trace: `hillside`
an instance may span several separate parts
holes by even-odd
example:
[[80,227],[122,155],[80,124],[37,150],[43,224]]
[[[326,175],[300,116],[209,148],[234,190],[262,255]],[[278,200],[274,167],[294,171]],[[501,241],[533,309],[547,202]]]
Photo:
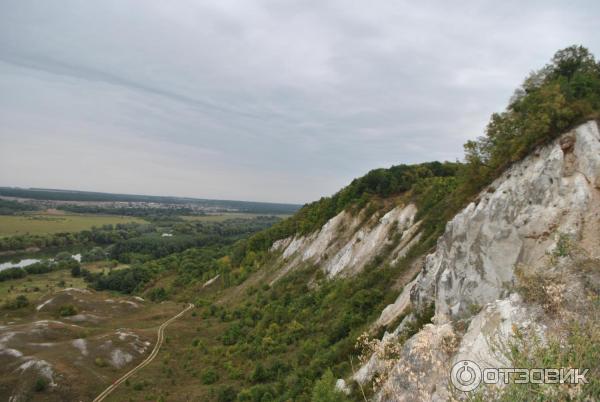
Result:
[[[479,400],[600,400],[600,317],[598,307],[600,292],[600,63],[583,47],[572,47],[559,51],[548,65],[531,75],[515,93],[505,111],[492,116],[484,136],[466,143],[464,162],[432,162],[373,170],[333,195],[304,206],[292,216],[239,241],[216,252],[192,248],[149,256],[122,270],[92,273],[89,285],[99,290],[85,297],[102,299],[103,291],[120,289],[120,283],[128,280],[127,292],[162,303],[139,304],[145,320],[156,322],[176,310],[174,302],[193,302],[197,308],[172,324],[157,359],[112,393],[107,400],[232,401],[414,401],[470,399]],[[588,384],[482,386],[473,394],[460,393],[448,380],[453,364],[462,360],[474,361],[479,367],[577,367],[589,369]],[[110,324],[110,309],[100,310],[100,325],[90,321],[79,325],[89,327],[89,342],[100,357],[99,339],[114,337],[119,329]],[[41,400],[60,400],[60,395],[73,395],[60,371],[70,369],[68,363],[58,359],[49,392],[35,394]],[[129,364],[102,371],[87,356],[78,362],[92,373],[101,372],[106,384],[143,359],[146,352],[132,353]],[[137,324],[130,310],[117,322],[147,340],[149,326]],[[11,353],[17,368],[27,357],[6,351],[26,347],[10,343],[10,335],[0,346],[0,353]],[[30,318],[25,310],[12,316],[25,328],[34,319],[51,317],[50,313],[34,312]],[[96,311],[81,299],[74,302],[82,315]],[[101,387],[81,383],[80,394],[91,395]],[[1,393],[26,401],[27,392],[10,394],[0,387]],[[44,367],[26,366],[44,376]],[[14,333],[8,323],[0,333]],[[137,252],[136,241],[124,243]],[[10,381],[21,374],[15,368]],[[28,370],[28,382],[36,377]]]
[[[332,388],[334,376],[356,381],[337,381],[337,388],[350,393],[350,399],[362,399],[364,394],[387,400],[448,399],[452,390],[447,381],[451,363],[466,357],[486,367],[500,364],[497,355],[510,354],[516,341],[527,339],[523,331],[553,323],[546,337],[544,330],[527,336],[545,338],[549,349],[565,333],[577,332],[573,327],[580,317],[580,336],[593,337],[599,327],[593,302],[598,298],[598,283],[594,269],[600,248],[597,239],[598,162],[600,158],[597,120],[600,109],[600,65],[584,48],[574,47],[557,52],[551,63],[531,75],[515,93],[506,112],[493,115],[485,136],[465,144],[465,163],[434,163],[374,170],[334,195],[306,206],[295,215],[241,244],[233,262],[243,268],[260,267],[258,296],[245,301],[246,307],[287,310],[281,322],[268,315],[250,325],[236,320],[228,327],[235,330],[233,351],[251,345],[257,339],[273,338],[276,345],[291,334],[288,326],[299,328],[303,341],[255,356],[273,364],[285,355],[293,356],[282,380],[277,375],[248,388],[248,393],[277,395],[276,400],[313,398],[323,382]],[[597,349],[590,349],[570,363],[572,367],[587,364],[597,374]],[[534,387],[509,388],[504,395],[498,390],[497,398],[510,398],[513,391],[521,399],[540,390]],[[292,378],[319,378],[314,389],[307,390],[305,383],[288,383]],[[590,299],[562,309],[556,305],[584,294]],[[540,360],[548,351],[532,343],[526,348]],[[599,395],[593,382],[581,395]],[[567,353],[554,356],[556,364],[564,366]],[[505,348],[500,352],[489,348],[490,339]],[[583,259],[587,267],[585,272],[572,271]],[[359,368],[351,359],[359,354],[365,364]],[[573,391],[565,387],[550,391],[560,395]],[[571,319],[558,323],[555,314],[563,314]],[[360,340],[358,349],[353,348],[361,332],[368,335]],[[412,382],[430,370],[434,375]],[[279,329],[273,333],[267,329],[275,322]],[[525,360],[526,356],[516,354],[511,358]],[[393,304],[388,302],[393,294],[397,297]],[[310,345],[308,356],[301,351]]]

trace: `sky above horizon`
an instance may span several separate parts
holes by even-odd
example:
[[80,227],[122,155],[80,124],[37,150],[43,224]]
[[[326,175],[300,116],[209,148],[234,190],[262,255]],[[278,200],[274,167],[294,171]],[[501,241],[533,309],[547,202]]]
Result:
[[483,134],[490,114],[501,110],[528,73],[545,65],[557,49],[580,43],[600,57],[599,1],[515,1],[357,2],[344,0],[292,1],[221,0],[213,1],[106,0],[95,2],[68,0],[0,0],[0,185],[207,198],[303,203],[331,194],[371,169],[403,163],[462,159],[462,143]]

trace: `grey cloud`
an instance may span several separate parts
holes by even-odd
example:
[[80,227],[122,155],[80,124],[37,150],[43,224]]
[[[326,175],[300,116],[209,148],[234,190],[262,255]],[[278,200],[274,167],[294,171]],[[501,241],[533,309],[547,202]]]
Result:
[[503,108],[511,94],[530,70],[541,67],[557,49],[579,42],[599,54],[596,20],[600,6],[595,1],[505,1],[414,2],[282,1],[209,1],[107,0],[102,2],[21,0],[17,2],[0,0],[0,135],[0,184],[79,188],[223,198],[303,202],[334,192],[353,178],[375,167],[437,159],[460,159],[464,140],[481,135],[490,114]]

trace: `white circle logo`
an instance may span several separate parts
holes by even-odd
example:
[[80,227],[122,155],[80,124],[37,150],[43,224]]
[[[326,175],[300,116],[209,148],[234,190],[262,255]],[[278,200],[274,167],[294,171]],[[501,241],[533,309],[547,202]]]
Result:
[[461,360],[454,364],[451,371],[451,382],[459,391],[468,392],[475,390],[481,382],[482,378],[482,373],[480,367],[475,362],[468,360]]

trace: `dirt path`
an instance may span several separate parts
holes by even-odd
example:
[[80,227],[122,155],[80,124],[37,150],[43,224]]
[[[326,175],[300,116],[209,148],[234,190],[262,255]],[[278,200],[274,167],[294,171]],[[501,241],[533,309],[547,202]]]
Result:
[[194,305],[190,303],[185,309],[162,324],[159,328],[157,334],[157,341],[151,353],[144,361],[117,380],[92,401],[94,402],[101,402],[122,383],[132,376],[155,359],[164,340],[164,329],[172,322],[194,307]]

